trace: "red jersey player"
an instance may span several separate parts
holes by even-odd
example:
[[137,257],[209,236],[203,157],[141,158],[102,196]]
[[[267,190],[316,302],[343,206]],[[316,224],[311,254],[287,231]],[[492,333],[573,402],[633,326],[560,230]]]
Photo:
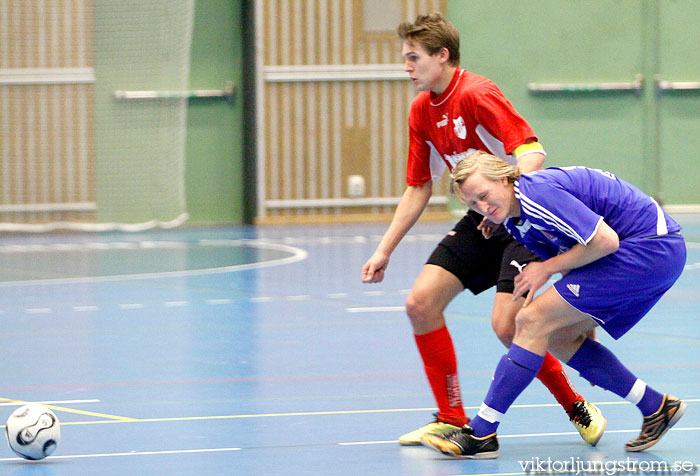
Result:
[[[530,126],[517,112],[493,82],[459,67],[459,34],[454,26],[437,13],[417,17],[416,21],[402,23],[397,30],[404,43],[402,53],[405,60],[405,68],[419,93],[412,103],[409,118],[409,152],[406,181],[408,186],[398,205],[391,223],[374,253],[361,270],[363,283],[382,282],[392,252],[421,215],[432,193],[432,183],[441,177],[446,167],[450,169],[473,150],[484,150],[516,164],[525,173],[541,168],[545,154]],[[508,235],[504,228],[482,220],[480,215],[469,211],[437,246],[416,280],[406,303],[406,308],[429,382],[438,405],[435,421],[398,438],[402,445],[420,445],[423,433],[446,434],[469,423],[462,405],[454,346],[443,313],[448,304],[465,289],[477,294],[496,285],[496,294],[492,315],[492,325],[499,339],[509,348],[515,331],[514,317],[525,299],[513,299],[514,278],[526,264],[538,258]],[[538,377],[556,397],[585,441],[594,446],[603,434],[606,422],[596,407],[582,398],[572,386],[558,360],[547,353]]]

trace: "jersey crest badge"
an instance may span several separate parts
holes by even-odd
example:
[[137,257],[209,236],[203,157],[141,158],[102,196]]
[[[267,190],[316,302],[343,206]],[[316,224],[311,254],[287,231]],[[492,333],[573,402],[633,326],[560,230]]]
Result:
[[467,134],[467,130],[463,119],[460,115],[458,118],[453,120],[454,127],[454,131],[458,138],[463,139],[465,139]]

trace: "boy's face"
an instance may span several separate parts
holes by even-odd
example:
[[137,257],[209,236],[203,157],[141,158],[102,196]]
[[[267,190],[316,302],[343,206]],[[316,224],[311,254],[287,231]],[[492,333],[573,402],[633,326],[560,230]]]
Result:
[[430,55],[423,46],[416,42],[412,44],[405,42],[402,49],[402,54],[404,58],[404,70],[408,73],[415,87],[419,91],[433,91],[439,94],[443,92],[438,89],[443,86],[443,75],[444,67],[447,62],[446,48],[434,55]]
[[514,216],[512,208],[515,200],[511,186],[506,177],[496,181],[493,181],[485,177],[480,172],[476,172],[468,177],[460,186],[460,190],[467,206],[487,218],[494,223],[501,224],[508,218]]

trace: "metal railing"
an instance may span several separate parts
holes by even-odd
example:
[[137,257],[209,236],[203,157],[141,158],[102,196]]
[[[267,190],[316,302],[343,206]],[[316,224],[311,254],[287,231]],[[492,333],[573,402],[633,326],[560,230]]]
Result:
[[609,92],[633,92],[638,95],[642,94],[644,84],[642,74],[635,75],[635,80],[630,82],[611,82],[589,83],[528,83],[528,90],[532,93],[586,93]]
[[700,90],[700,81],[673,81],[665,80],[658,76],[656,76],[655,79],[656,91],[657,95],[661,95],[666,92],[675,91],[696,91]]
[[228,103],[233,103],[234,99],[235,89],[233,81],[228,81],[224,89],[218,89],[206,90],[202,89],[194,90],[184,90],[180,91],[174,90],[151,90],[137,91],[115,90],[114,97],[119,100],[166,99],[198,99],[221,98],[225,99]]

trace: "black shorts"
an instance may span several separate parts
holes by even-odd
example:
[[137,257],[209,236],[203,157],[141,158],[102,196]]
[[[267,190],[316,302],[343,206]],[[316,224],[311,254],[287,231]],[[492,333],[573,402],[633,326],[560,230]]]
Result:
[[474,294],[478,294],[496,285],[498,292],[512,293],[514,288],[513,280],[520,270],[510,262],[515,261],[519,266],[534,261],[540,261],[537,256],[512,238],[502,225],[497,228],[491,238],[487,240],[477,228],[482,219],[479,214],[470,211],[455,226],[438,245],[429,258],[427,264],[437,265],[452,273],[462,282],[463,286]]

